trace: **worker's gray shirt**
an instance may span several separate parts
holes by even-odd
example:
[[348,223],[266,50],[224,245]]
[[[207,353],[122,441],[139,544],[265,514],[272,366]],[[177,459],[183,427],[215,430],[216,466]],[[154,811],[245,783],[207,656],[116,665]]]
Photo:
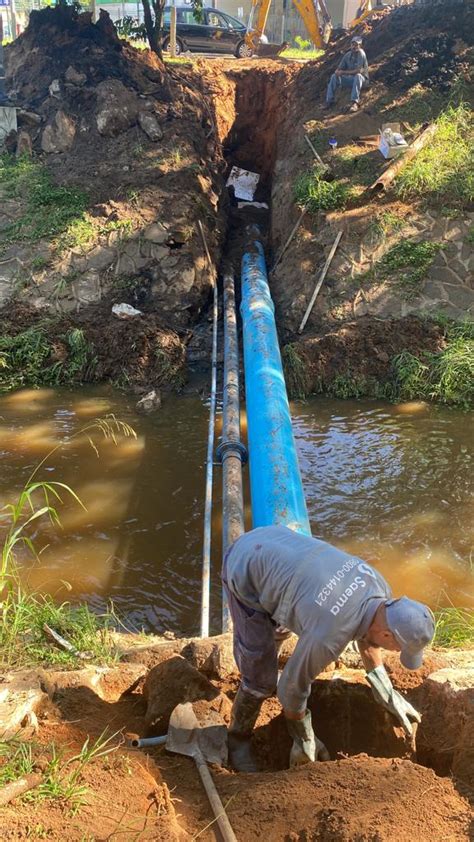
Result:
[[354,51],[350,50],[343,56],[337,68],[342,71],[352,71],[356,70],[362,74],[367,81],[369,80],[369,75],[367,58],[365,52],[361,50]]
[[348,554],[320,540],[296,533],[283,526],[260,527],[246,533],[235,542],[227,556],[227,579],[230,589],[243,604],[254,610],[267,613],[278,624],[298,634],[299,640],[281,675],[277,695],[284,708],[298,713],[305,709],[311,682],[329,663],[338,657],[349,642],[362,637],[369,627],[380,604],[391,597],[391,591],[386,581],[377,571],[357,557]]

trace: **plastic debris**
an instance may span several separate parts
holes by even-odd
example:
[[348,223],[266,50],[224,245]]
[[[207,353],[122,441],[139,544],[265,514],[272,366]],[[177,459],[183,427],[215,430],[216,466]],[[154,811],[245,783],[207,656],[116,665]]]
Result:
[[259,174],[233,166],[226,183],[226,187],[233,186],[235,198],[248,201],[252,201],[254,197],[255,191],[260,177]]
[[112,313],[119,318],[125,319],[142,315],[142,312],[136,309],[132,306],[128,304],[123,303],[113,305],[112,309]]

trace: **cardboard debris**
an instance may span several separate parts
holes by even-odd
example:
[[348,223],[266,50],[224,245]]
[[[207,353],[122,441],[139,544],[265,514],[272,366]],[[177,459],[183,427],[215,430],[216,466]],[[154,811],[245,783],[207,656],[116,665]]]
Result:
[[234,187],[235,198],[247,201],[252,201],[254,197],[255,191],[260,177],[259,174],[233,166],[226,184],[227,187],[232,186]]
[[408,148],[408,144],[400,131],[400,123],[383,123],[380,131],[379,150],[386,159],[391,159],[397,156]]

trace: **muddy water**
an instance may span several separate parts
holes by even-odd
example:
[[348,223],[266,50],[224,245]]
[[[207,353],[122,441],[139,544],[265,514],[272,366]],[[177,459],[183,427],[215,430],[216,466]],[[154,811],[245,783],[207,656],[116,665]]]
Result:
[[[60,599],[85,599],[98,611],[112,598],[118,614],[129,628],[194,633],[198,630],[204,477],[208,409],[200,396],[167,397],[160,412],[149,418],[136,415],[133,401],[107,387],[72,392],[64,390],[23,391],[0,399],[0,493],[2,502],[12,502],[38,463],[57,445],[67,441],[46,459],[37,477],[65,482],[79,495],[86,509],[69,500],[60,506],[61,530],[43,523],[33,535],[40,560],[22,559],[24,578],[32,587],[50,592]],[[344,402],[318,399],[293,406],[295,431],[314,534],[362,556],[380,568],[397,593],[405,592],[437,604],[473,605],[471,546],[474,528],[468,502],[473,459],[468,415],[418,403],[395,407],[372,402]],[[138,438],[119,438],[115,444],[93,428],[81,433],[95,418],[111,412],[134,427]],[[219,583],[214,575],[212,604],[214,629],[218,631]],[[217,561],[220,515],[216,508],[214,556]]]

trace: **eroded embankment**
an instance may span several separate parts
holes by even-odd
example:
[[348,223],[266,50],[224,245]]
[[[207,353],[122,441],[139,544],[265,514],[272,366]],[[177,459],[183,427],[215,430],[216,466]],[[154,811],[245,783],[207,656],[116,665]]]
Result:
[[[422,711],[423,718],[416,737],[416,750],[387,713],[375,703],[354,654],[343,658],[315,681],[309,702],[316,731],[329,747],[332,761],[288,771],[289,739],[277,700],[265,701],[256,729],[255,748],[261,772],[251,776],[213,767],[213,776],[239,841],[252,842],[263,835],[275,842],[302,842],[307,839],[356,841],[362,838],[381,840],[468,839],[470,814],[468,800],[472,781],[473,671],[460,666],[469,661],[470,653],[430,653],[422,670],[411,674],[397,666],[397,657],[387,656],[388,668],[394,685]],[[27,698],[39,717],[33,756],[49,762],[52,741],[67,754],[77,751],[88,737],[92,745],[105,731],[112,734],[113,752],[88,764],[80,780],[88,787],[87,801],[73,817],[63,809],[64,800],[54,798],[38,803],[18,803],[3,810],[2,829],[5,839],[17,839],[33,825],[51,839],[113,838],[114,834],[142,834],[144,839],[183,840],[199,835],[207,842],[215,838],[210,808],[192,760],[167,753],[163,747],[133,750],[123,743],[123,735],[132,732],[142,735],[166,733],[170,714],[176,704],[191,701],[199,718],[210,713],[227,724],[238,681],[232,662],[229,635],[206,640],[157,640],[147,645],[138,637],[130,647],[130,636],[122,635],[120,646],[125,663],[111,669],[90,667],[76,672],[31,671],[16,679],[25,713]],[[281,666],[292,649],[285,643]],[[24,737],[31,726],[29,719],[20,730]],[[11,686],[7,677],[5,684],[7,697]]]

